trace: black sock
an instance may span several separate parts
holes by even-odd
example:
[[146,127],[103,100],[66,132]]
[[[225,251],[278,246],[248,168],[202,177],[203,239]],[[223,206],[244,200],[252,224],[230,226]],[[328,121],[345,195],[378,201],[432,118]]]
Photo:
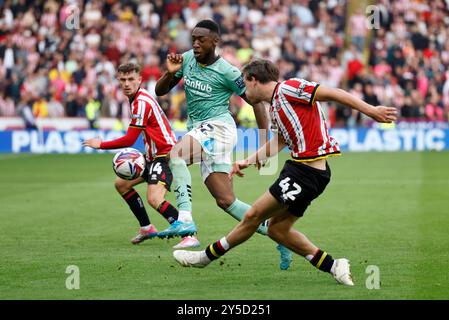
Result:
[[131,210],[139,222],[139,223],[141,227],[146,226],[150,224],[150,220],[148,216],[141,198],[137,192],[133,189],[128,192],[122,195],[123,199],[127,202]]
[[325,272],[330,272],[331,269],[333,264],[334,260],[331,255],[327,254],[327,252],[325,252],[319,249],[310,262],[313,265],[319,269]]
[[179,213],[177,209],[171,205],[168,201],[163,201],[157,209],[157,210],[171,225],[174,221],[178,220]]
[[216,242],[208,246],[205,251],[208,258],[212,261],[217,259],[223,255],[227,252],[222,246],[219,239],[219,241]]

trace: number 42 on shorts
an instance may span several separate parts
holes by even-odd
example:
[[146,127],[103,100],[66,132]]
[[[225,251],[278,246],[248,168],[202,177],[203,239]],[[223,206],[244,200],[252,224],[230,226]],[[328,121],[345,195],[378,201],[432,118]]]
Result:
[[289,200],[293,201],[296,200],[296,195],[298,195],[302,190],[301,186],[299,185],[295,182],[292,184],[288,182],[292,179],[289,178],[291,177],[287,177],[285,178],[279,182],[279,186],[281,187],[282,196],[284,200]]

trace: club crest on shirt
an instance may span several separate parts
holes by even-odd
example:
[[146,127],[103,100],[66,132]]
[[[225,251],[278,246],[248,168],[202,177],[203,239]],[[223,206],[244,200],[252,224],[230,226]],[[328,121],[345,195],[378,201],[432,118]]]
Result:
[[239,89],[243,89],[245,86],[244,81],[242,76],[239,77],[235,80],[234,80],[236,84]]
[[305,82],[301,82],[301,83],[297,90],[298,94],[299,95],[301,96],[304,92],[304,88],[305,88],[307,84]]
[[310,87],[314,87],[318,84],[317,83],[308,81],[302,80],[297,90],[298,97],[307,101],[309,101],[310,100],[312,95],[310,92],[304,90],[307,88],[310,90]]

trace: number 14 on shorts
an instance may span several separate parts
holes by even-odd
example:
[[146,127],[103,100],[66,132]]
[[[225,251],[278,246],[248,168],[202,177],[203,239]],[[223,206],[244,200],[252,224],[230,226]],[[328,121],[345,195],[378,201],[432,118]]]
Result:
[[149,170],[150,174],[155,172],[156,173],[160,175],[162,172],[162,167],[160,163],[158,162],[154,163],[152,163]]
[[295,201],[297,196],[302,190],[301,186],[299,185],[295,182],[292,184],[288,182],[292,179],[289,178],[291,177],[287,177],[285,178],[279,182],[279,186],[281,187],[282,196],[284,200],[288,200]]

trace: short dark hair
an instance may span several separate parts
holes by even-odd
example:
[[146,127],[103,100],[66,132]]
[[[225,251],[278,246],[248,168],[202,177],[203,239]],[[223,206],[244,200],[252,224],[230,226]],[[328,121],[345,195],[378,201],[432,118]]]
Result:
[[117,70],[117,73],[129,73],[134,71],[138,74],[140,74],[141,70],[141,66],[139,64],[131,62],[127,62],[120,65]]
[[250,80],[253,78],[260,82],[264,84],[273,81],[277,82],[279,78],[279,70],[277,66],[269,60],[261,59],[257,59],[250,62],[244,66],[242,72],[245,79]]
[[215,33],[218,35],[220,35],[220,30],[219,26],[215,21],[206,19],[207,20],[202,20],[198,22],[195,26],[195,28],[204,28],[210,30],[210,31]]

